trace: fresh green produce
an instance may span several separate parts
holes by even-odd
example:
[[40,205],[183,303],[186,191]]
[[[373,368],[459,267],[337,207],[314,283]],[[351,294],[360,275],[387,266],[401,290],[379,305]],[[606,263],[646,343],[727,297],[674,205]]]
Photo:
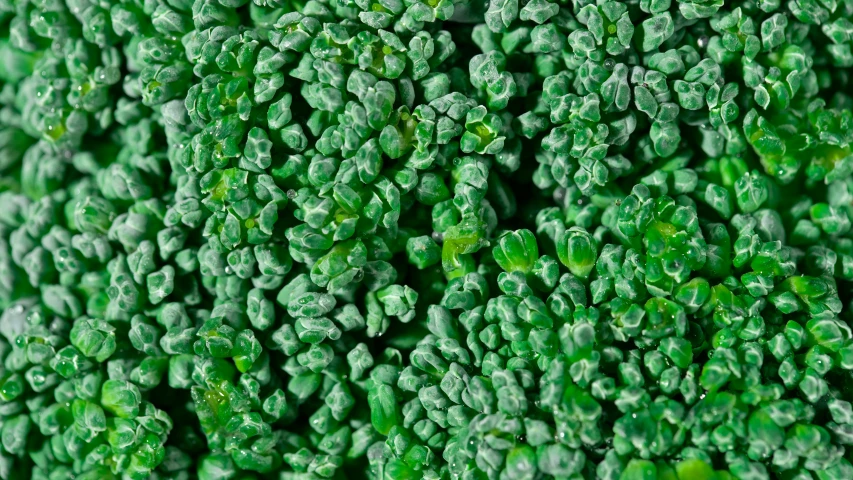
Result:
[[0,0],[0,480],[582,480],[853,480],[853,206],[853,0],[114,0]]

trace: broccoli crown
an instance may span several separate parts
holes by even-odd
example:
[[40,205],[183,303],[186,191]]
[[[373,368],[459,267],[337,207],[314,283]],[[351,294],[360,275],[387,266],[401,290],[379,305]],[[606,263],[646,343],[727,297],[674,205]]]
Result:
[[0,480],[850,480],[853,476],[853,345],[853,0],[491,0],[0,0]]

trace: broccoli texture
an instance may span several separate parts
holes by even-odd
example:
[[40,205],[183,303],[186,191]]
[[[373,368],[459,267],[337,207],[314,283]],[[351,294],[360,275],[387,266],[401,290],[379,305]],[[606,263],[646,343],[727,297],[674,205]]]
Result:
[[853,469],[853,0],[0,0],[0,480],[852,480]]

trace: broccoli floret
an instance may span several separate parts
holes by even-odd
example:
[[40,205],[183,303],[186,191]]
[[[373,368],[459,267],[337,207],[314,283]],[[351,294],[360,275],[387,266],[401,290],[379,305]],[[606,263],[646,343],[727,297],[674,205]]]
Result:
[[0,2],[0,480],[262,480],[364,479],[369,480],[843,480],[853,478],[853,395],[849,386],[853,369],[853,69],[853,5],[850,1],[598,0],[18,0]]

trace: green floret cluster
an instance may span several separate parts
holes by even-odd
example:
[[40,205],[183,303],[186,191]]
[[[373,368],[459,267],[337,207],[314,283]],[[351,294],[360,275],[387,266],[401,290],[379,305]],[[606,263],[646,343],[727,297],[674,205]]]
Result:
[[853,472],[853,0],[304,0],[0,0],[0,480],[851,480]]

